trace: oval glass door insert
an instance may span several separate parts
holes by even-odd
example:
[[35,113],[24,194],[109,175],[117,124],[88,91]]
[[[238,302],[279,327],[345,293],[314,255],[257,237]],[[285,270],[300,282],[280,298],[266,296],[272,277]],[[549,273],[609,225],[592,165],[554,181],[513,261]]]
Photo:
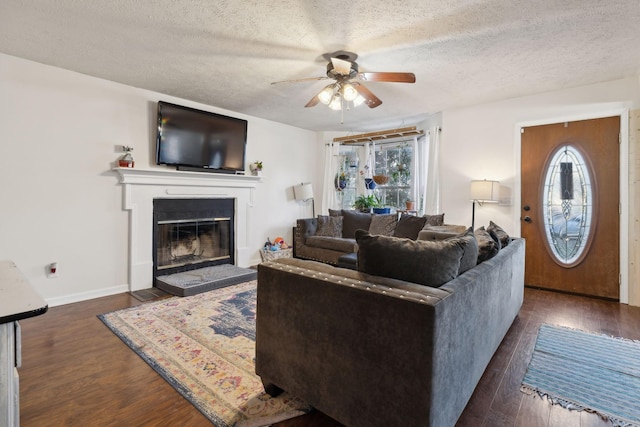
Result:
[[594,197],[590,170],[583,157],[578,150],[570,145],[564,145],[557,149],[551,158],[546,170],[542,196],[543,206],[543,217],[548,248],[557,263],[568,267],[578,264],[584,256],[589,245],[593,218],[593,201]]

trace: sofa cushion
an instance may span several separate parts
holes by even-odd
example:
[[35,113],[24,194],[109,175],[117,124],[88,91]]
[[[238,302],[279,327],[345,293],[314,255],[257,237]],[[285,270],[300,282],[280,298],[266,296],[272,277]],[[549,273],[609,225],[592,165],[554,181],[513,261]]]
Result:
[[336,237],[342,237],[343,217],[341,216],[330,216],[318,215],[317,220],[317,229],[316,234],[317,236]]
[[442,226],[444,223],[444,213],[440,214],[434,215],[426,215],[425,213],[424,217],[426,218],[426,225],[435,226]]
[[426,217],[420,217],[407,214],[402,214],[397,224],[392,237],[408,238],[414,240],[416,240],[420,231],[424,226],[426,222]]
[[342,210],[340,210],[328,209],[329,215],[330,216],[342,216]]
[[433,226],[428,224],[418,233],[418,240],[443,240],[450,237],[456,236],[463,233],[467,230],[467,227],[460,225],[449,225]]
[[351,239],[355,238],[355,231],[359,229],[365,230],[369,230],[372,215],[369,213],[364,213],[353,210],[342,210],[343,222],[343,230],[342,237]]
[[485,261],[490,259],[497,255],[501,247],[496,235],[495,240],[488,231],[484,227],[480,227],[474,231],[478,244],[478,257],[477,262],[478,264]]
[[356,235],[356,240],[359,246],[357,266],[359,271],[373,275],[393,278],[433,287],[438,287],[457,277],[464,250],[461,242],[453,240],[447,241],[416,241],[408,239],[385,236],[374,236],[363,230],[357,230]]
[[502,247],[506,247],[512,239],[510,237],[506,231],[492,221],[490,221],[490,223],[488,227],[487,226],[487,231],[495,233],[495,234],[498,238]]
[[398,219],[397,214],[382,214],[380,215],[374,214],[371,219],[371,223],[369,229],[369,234],[392,236],[396,227]]
[[479,250],[478,242],[475,236],[473,229],[470,226],[465,232],[459,235],[447,238],[445,241],[453,241],[458,242],[462,245],[464,252],[460,262],[458,274],[461,274],[477,265]]
[[317,248],[327,249],[339,252],[347,253],[351,253],[355,251],[355,240],[338,237],[338,238],[322,236],[316,236],[311,236],[306,239],[306,246]]

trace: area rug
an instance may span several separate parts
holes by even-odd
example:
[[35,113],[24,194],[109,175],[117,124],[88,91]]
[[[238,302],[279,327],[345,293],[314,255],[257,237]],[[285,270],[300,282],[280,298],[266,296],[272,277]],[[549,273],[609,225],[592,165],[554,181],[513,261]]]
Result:
[[257,284],[255,280],[184,298],[175,297],[105,314],[98,316],[110,329],[218,427],[247,427],[267,425],[303,414],[310,410],[307,404],[286,394],[273,398],[264,392],[263,386],[254,369],[256,300]]
[[533,355],[522,383],[522,391],[529,394],[535,393],[569,409],[584,410],[596,413],[611,420],[614,426],[640,426],[640,342],[572,329],[547,325],[542,325],[539,330]]

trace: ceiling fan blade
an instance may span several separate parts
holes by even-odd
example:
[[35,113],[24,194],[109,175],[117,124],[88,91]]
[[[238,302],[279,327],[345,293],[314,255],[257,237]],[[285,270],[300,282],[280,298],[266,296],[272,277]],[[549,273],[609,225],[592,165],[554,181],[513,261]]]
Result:
[[318,104],[319,102],[319,100],[318,95],[316,95],[308,101],[308,102],[305,106],[305,108],[312,107]]
[[411,83],[415,83],[416,79],[414,73],[394,72],[362,72],[358,74],[359,78],[366,81],[377,82],[390,82]]
[[281,81],[273,82],[272,81],[271,85],[286,84],[293,83],[297,83],[311,81],[325,80],[329,79],[329,77],[323,76],[319,77],[317,77],[298,79]]
[[352,63],[348,61],[333,57],[332,56],[331,61],[332,63],[335,71],[344,76],[349,76],[349,75],[351,71]]
[[356,90],[365,100],[366,105],[370,108],[375,108],[383,103],[382,101],[368,89],[363,85],[356,82],[352,82],[353,86]]

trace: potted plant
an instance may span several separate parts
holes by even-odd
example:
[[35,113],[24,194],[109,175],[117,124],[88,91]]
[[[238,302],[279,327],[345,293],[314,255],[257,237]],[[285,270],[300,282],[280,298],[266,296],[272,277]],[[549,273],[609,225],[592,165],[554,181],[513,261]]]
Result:
[[355,201],[353,207],[358,210],[362,212],[370,212],[372,208],[377,208],[381,206],[380,200],[377,196],[373,194],[367,195],[360,195]]
[[251,164],[250,165],[250,169],[252,173],[252,175],[256,176],[260,176],[263,168],[263,162],[261,161],[257,161]]
[[365,184],[365,188],[369,190],[372,190],[376,188],[376,184],[373,178],[364,178]]
[[348,177],[343,170],[336,175],[334,182],[335,186],[335,187],[337,191],[342,191],[347,186],[348,182]]
[[416,210],[415,207],[416,209],[415,201],[411,200],[412,199],[407,199],[405,202],[406,208],[407,210],[412,211]]

